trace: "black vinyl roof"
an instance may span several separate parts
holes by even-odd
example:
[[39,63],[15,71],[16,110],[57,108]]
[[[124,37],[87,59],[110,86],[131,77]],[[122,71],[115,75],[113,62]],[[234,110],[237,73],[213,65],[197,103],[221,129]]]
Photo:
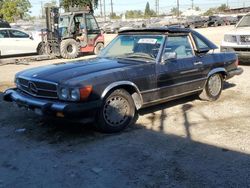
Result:
[[119,34],[133,34],[144,33],[142,34],[149,33],[157,33],[161,34],[172,33],[191,33],[201,39],[208,47],[208,48],[213,49],[218,49],[218,47],[212,42],[198,32],[194,30],[188,28],[178,27],[173,27],[169,26],[171,27],[164,27],[148,28],[132,29],[128,29],[120,31]]
[[146,32],[152,32],[167,33],[165,32],[174,33],[190,33],[191,31],[192,30],[188,28],[176,27],[156,27],[152,28],[148,28],[132,29],[128,29],[120,31],[118,32],[121,33],[129,33]]

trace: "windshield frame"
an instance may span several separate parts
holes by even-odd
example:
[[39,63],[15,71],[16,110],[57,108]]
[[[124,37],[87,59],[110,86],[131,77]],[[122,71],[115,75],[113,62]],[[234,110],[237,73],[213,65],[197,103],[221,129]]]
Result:
[[[162,33],[163,34],[157,33],[158,34],[152,33],[139,33],[129,34],[123,33],[125,34],[120,34],[115,37],[102,51],[97,57],[102,58],[107,58],[120,59],[124,59],[133,61],[137,61],[150,62],[156,63],[161,61],[162,52],[166,39],[166,35]],[[142,59],[136,58],[137,59],[123,57],[115,56],[106,56],[104,55],[108,50],[112,48],[113,44],[122,36],[146,36],[144,37],[148,36],[152,37],[153,36],[162,37],[162,41],[160,45],[158,53],[156,57],[150,61],[149,59],[145,59],[141,58]]]
[[241,26],[241,22],[242,23],[244,19],[248,19],[245,17],[249,17],[249,21],[250,19],[250,14],[246,14],[248,15],[243,16],[236,26],[236,28],[249,27],[250,27],[250,22],[248,26],[245,25]]

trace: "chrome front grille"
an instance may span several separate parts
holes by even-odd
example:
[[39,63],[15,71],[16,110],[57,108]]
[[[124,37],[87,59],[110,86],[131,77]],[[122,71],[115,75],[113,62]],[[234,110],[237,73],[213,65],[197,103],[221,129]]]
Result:
[[31,80],[24,78],[17,78],[16,82],[17,82],[18,89],[19,89],[33,96],[43,98],[57,99],[58,98],[57,91],[57,84],[55,83],[39,80]]
[[250,44],[250,35],[241,35],[240,38],[240,42],[243,44]]

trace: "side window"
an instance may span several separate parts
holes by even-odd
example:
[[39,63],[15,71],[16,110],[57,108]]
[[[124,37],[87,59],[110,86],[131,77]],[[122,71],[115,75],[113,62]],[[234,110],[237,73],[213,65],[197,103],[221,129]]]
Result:
[[78,15],[74,17],[74,19],[77,29],[85,29],[85,24],[84,17],[81,13],[81,15]]
[[99,28],[95,19],[93,15],[89,14],[86,14],[86,18],[87,30],[99,30]]
[[9,30],[10,36],[12,38],[29,38],[29,35],[23,32],[16,30]]
[[177,59],[179,59],[193,57],[193,50],[188,37],[187,35],[183,36],[169,36],[167,40],[167,43],[165,47],[165,53],[168,52],[175,52],[177,56]]
[[0,30],[0,38],[9,38],[9,36],[7,30]]
[[205,49],[209,48],[206,44],[205,42],[204,42],[199,38],[195,35],[193,35],[193,37],[195,41],[196,45],[198,49]]

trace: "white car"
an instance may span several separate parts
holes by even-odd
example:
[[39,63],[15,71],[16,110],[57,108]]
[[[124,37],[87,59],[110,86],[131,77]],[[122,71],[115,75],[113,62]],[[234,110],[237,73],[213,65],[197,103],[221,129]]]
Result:
[[233,51],[237,53],[240,61],[249,61],[250,57],[250,13],[249,13],[242,18],[232,31],[229,32],[224,35],[224,39],[221,44],[221,50],[222,52]]
[[0,28],[0,56],[5,56],[23,54],[27,54],[36,53],[40,54],[42,45],[41,37],[33,37],[32,34],[29,34],[23,31],[17,29],[7,28]]

